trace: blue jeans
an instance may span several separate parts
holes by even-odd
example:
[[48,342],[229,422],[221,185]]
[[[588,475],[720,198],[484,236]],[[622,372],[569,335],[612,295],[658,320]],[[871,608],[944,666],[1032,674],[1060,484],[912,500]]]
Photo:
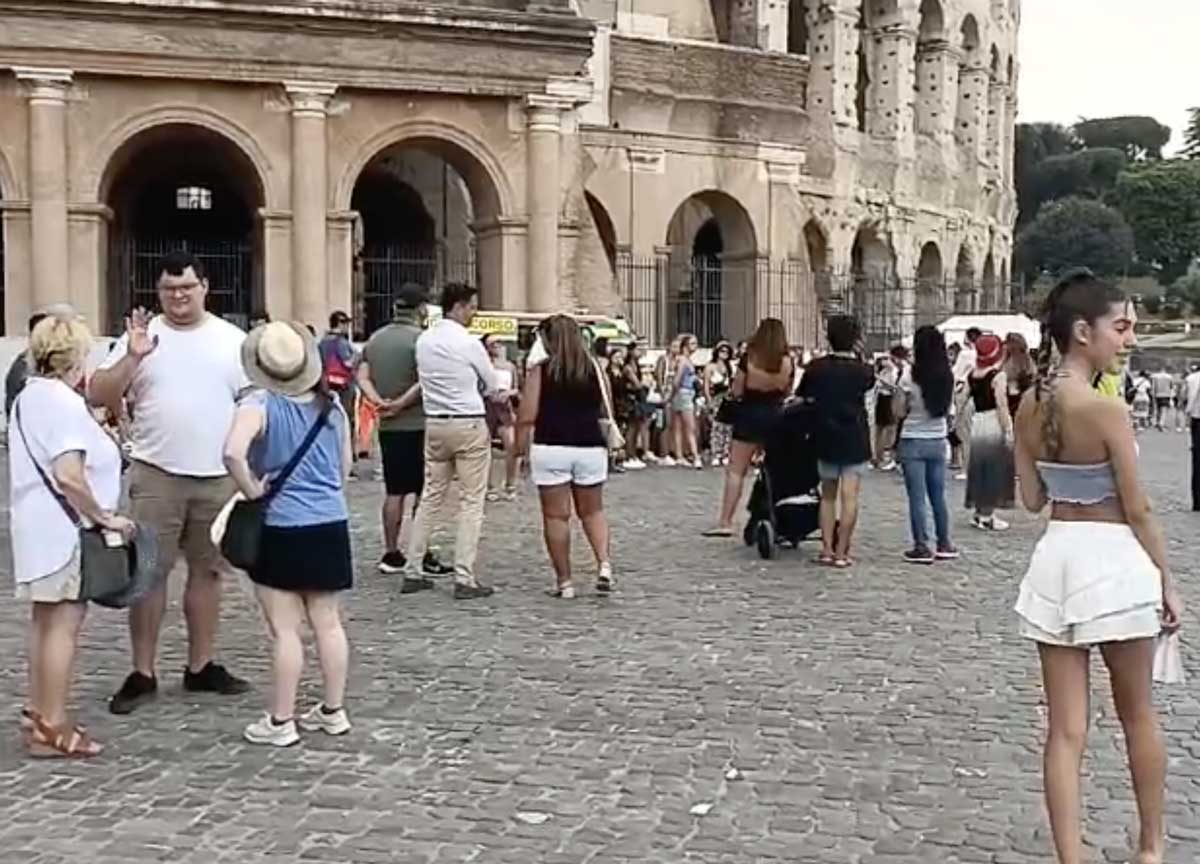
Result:
[[948,548],[951,544],[948,513],[945,502],[946,442],[945,438],[931,439],[906,438],[901,440],[898,451],[904,477],[909,506],[910,524],[915,547],[929,548],[927,527],[926,502],[927,497],[932,508],[938,548]]

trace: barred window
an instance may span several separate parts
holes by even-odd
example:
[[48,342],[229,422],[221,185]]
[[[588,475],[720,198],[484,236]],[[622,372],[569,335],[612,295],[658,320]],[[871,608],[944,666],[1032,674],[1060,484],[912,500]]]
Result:
[[212,209],[212,191],[208,188],[192,186],[193,187],[181,187],[176,190],[176,208],[180,210],[202,210],[206,211]]

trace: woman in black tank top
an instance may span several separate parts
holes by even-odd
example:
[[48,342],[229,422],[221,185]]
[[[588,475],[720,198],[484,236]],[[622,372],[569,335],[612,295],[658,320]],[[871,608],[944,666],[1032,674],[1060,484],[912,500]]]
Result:
[[1011,509],[1015,503],[1015,464],[1013,454],[1012,421],[1007,399],[1007,380],[1001,365],[1004,359],[1003,346],[998,336],[984,333],[976,342],[977,364],[967,380],[972,409],[966,496],[966,506],[974,511],[973,526],[982,530],[1002,531],[1008,528],[1008,523],[994,515],[996,509]]

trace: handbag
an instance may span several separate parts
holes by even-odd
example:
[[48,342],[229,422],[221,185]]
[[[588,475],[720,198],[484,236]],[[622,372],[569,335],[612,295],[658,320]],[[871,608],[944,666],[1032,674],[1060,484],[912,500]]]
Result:
[[34,455],[23,428],[18,401],[13,408],[13,415],[24,447],[30,460],[47,490],[79,532],[81,577],[80,601],[92,601],[110,608],[123,608],[133,602],[129,591],[134,585],[138,559],[133,546],[124,541],[111,545],[108,539],[112,534],[94,526],[85,526],[79,514],[52,482]]
[[220,544],[220,553],[233,567],[246,571],[254,568],[258,562],[261,545],[261,540],[267,509],[271,501],[278,493],[315,441],[333,406],[333,400],[329,399],[310,428],[299,447],[276,477],[271,480],[270,487],[264,495],[254,500],[243,499],[233,503]]
[[729,393],[722,399],[715,415],[716,422],[731,426],[735,423],[738,410],[740,406],[740,399]]
[[605,416],[600,419],[600,428],[607,448],[610,452],[624,449],[626,442],[616,421],[606,378],[598,363],[593,359],[593,365],[598,378],[598,384],[601,390]]

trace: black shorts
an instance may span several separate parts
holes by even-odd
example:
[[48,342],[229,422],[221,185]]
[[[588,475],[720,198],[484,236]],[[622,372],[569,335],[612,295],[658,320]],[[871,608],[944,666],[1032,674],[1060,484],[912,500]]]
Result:
[[422,493],[424,478],[424,430],[380,430],[379,439],[386,495],[397,496]]
[[309,592],[332,592],[348,590],[352,587],[353,570],[348,522],[338,522],[296,527],[263,526],[258,562],[247,575],[255,584],[286,591]]

